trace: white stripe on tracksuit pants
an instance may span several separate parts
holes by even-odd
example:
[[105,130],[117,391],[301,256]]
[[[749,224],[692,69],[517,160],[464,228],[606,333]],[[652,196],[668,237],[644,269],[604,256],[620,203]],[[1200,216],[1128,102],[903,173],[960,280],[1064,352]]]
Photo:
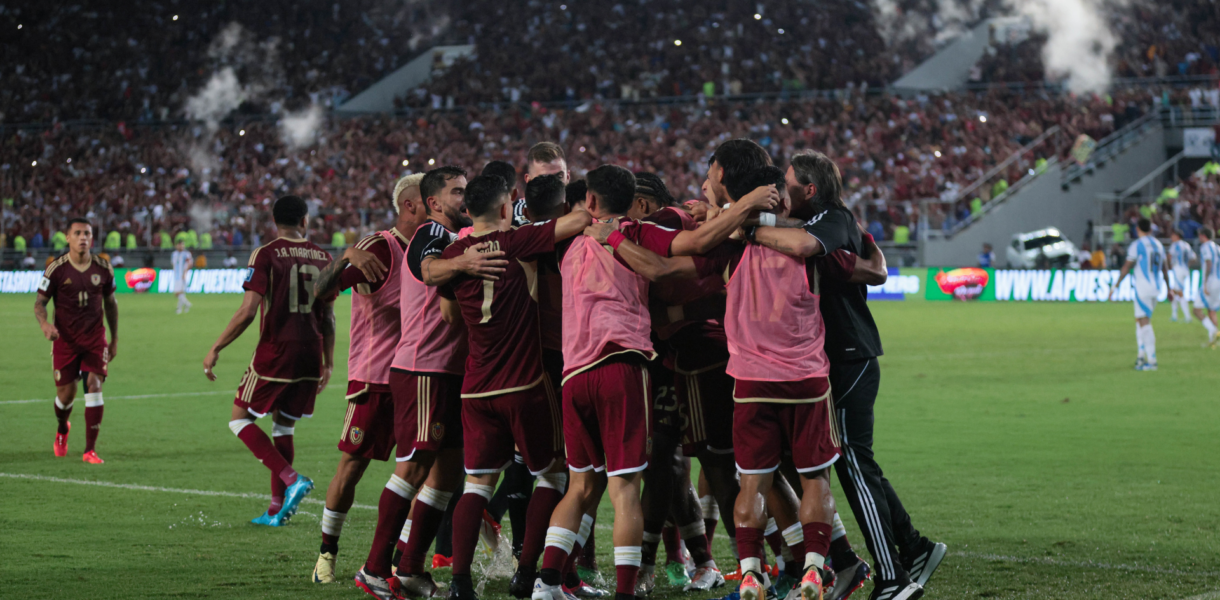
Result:
[[873,457],[873,406],[879,385],[880,374],[878,362],[874,359],[842,364],[832,364],[830,377],[832,390],[843,389],[842,393],[833,393],[841,438],[841,450],[844,460],[837,461],[835,469],[844,493],[847,497],[874,561],[880,580],[894,580],[904,571],[898,555],[896,533],[901,534],[908,540],[917,540],[920,536],[910,525],[909,519]]

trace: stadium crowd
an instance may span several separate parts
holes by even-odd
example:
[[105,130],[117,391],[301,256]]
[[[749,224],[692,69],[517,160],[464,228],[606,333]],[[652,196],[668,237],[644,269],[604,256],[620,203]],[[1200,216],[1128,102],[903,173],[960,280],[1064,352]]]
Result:
[[[5,66],[0,77],[0,123],[26,123],[81,119],[144,121],[178,119],[188,97],[202,87],[214,68],[230,64],[268,100],[262,108],[270,111],[273,103],[302,104],[311,100],[326,106],[373,83],[431,45],[447,25],[443,3],[428,1],[392,4],[370,0],[234,3],[181,0],[171,3],[153,3],[134,8],[127,2],[104,1],[86,3],[47,2],[0,5],[0,25],[6,33],[0,46],[0,58]],[[273,73],[252,73],[273,64]]]
[[[522,166],[526,148],[539,139],[557,138],[567,150],[575,175],[610,160],[633,169],[658,172],[684,198],[698,198],[710,145],[732,137],[755,138],[779,160],[807,147],[835,156],[844,174],[847,201],[878,239],[902,242],[914,239],[921,198],[955,198],[957,191],[1056,124],[1066,133],[1065,144],[1082,132],[1099,139],[1163,101],[1157,90],[1135,88],[1102,98],[999,91],[904,98],[849,90],[832,98],[682,104],[595,104],[586,109],[551,109],[524,105],[505,110],[429,111],[414,117],[373,117],[326,120],[314,145],[295,152],[282,144],[272,121],[254,121],[222,128],[207,146],[196,128],[181,126],[113,126],[91,129],[12,130],[0,151],[0,197],[5,205],[3,228],[10,249],[19,235],[31,249],[37,238],[47,244],[65,213],[93,213],[103,230],[131,233],[139,246],[165,247],[161,238],[191,227],[207,231],[216,244],[243,246],[267,235],[250,224],[266,222],[263,214],[272,198],[292,190],[311,201],[315,241],[326,244],[350,243],[364,232],[385,226],[385,210],[372,210],[389,192],[389,184],[403,172],[426,170],[431,164],[461,164],[476,168],[497,158]],[[961,198],[957,211],[969,214],[971,198]],[[1170,102],[1189,103],[1188,92],[1178,91]],[[1013,183],[1024,174],[1015,170],[1004,178]],[[986,201],[994,190],[983,189],[979,199]],[[940,227],[954,214],[932,220]],[[1039,158],[1051,158],[1049,145]]]

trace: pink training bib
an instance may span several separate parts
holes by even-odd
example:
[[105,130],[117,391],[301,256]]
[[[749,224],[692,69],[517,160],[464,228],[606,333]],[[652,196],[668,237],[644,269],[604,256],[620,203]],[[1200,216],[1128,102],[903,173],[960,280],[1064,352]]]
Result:
[[401,293],[400,280],[405,253],[395,235],[388,231],[379,231],[379,235],[385,239],[391,250],[392,260],[381,286],[370,294],[361,294],[357,288],[352,295],[351,335],[348,365],[348,380],[374,384],[388,384],[390,369],[400,337],[401,319],[400,309]]
[[[404,265],[402,270],[407,272],[400,277],[401,336],[398,343],[392,367],[403,370],[415,372],[444,373],[458,375],[464,374],[464,363],[468,353],[466,328],[463,322],[451,325],[443,321],[440,305],[440,297],[436,287],[429,286],[414,277]],[[433,224],[426,224],[420,227],[427,227]]]
[[599,361],[608,345],[615,344],[623,349],[638,350],[648,357],[654,356],[650,336],[650,318],[648,310],[648,281],[618,262],[610,251],[587,236],[576,236],[563,260],[560,268],[563,281],[563,347],[565,377]]
[[725,327],[730,355],[726,372],[737,379],[760,381],[797,381],[829,375],[829,364],[824,349],[825,329],[819,307],[819,296],[810,291],[804,260],[794,258],[756,244],[748,244],[740,263],[727,285],[728,293]]

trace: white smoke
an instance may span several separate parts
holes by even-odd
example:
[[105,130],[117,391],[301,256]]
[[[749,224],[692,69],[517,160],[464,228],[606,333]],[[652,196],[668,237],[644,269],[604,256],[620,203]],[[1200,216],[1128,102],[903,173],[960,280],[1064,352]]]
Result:
[[186,116],[192,120],[203,121],[211,134],[218,130],[220,121],[236,109],[250,97],[248,91],[241,86],[232,67],[226,67],[213,74],[203,89],[188,99],[185,108]]
[[1013,0],[1021,14],[1029,18],[1035,29],[1046,33],[1049,37],[1043,48],[1043,60],[1048,77],[1055,79],[1065,76],[1068,89],[1075,93],[1102,92],[1108,88],[1112,79],[1110,60],[1118,40],[1102,13],[1104,7],[1099,0]]
[[322,122],[322,110],[320,106],[314,104],[306,109],[288,114],[280,120],[279,127],[281,140],[292,149],[297,149],[305,147],[313,143],[317,136],[317,131]]
[[[1017,16],[1028,18],[1035,31],[1046,34],[1047,41],[1043,49],[1043,60],[1049,79],[1064,79],[1069,90],[1077,93],[1105,91],[1112,79],[1110,61],[1118,39],[1104,13],[1127,8],[1134,0],[1003,0],[1002,14],[991,14],[992,17]],[[904,42],[933,39],[939,44],[965,31],[982,16],[986,0],[925,0],[923,9],[904,12],[898,0],[868,0],[880,33],[891,49]]]

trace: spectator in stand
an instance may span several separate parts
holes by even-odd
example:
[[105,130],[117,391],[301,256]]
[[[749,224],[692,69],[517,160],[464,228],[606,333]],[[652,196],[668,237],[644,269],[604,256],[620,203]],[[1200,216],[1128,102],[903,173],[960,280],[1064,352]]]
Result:
[[984,243],[982,247],[982,251],[978,256],[978,266],[981,268],[991,268],[995,263],[995,256],[992,245],[989,243]]

